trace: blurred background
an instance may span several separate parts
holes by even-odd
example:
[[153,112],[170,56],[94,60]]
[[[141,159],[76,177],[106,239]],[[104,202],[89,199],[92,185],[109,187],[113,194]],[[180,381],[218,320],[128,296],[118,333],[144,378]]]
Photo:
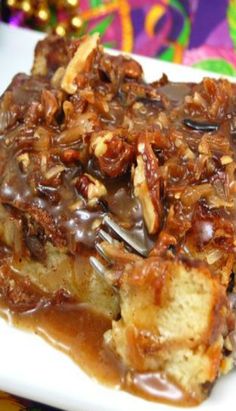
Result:
[[100,0],[4,0],[2,4],[2,20],[12,25],[26,27],[47,32],[54,32],[62,36],[67,35],[79,36],[84,33],[97,31],[101,34],[103,42],[106,46],[126,51],[193,66],[225,74],[236,75],[236,0]]

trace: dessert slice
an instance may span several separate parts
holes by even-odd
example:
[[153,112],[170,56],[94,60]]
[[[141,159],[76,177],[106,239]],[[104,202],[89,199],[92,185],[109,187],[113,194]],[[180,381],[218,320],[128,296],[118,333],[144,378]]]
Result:
[[[59,310],[63,315],[63,323],[69,323],[70,308],[73,312],[72,334],[82,327],[76,314],[81,305],[99,331],[101,315],[106,320],[100,334],[109,329],[105,336],[105,349],[100,339],[90,338],[91,349],[99,353],[93,360],[95,367],[99,361],[111,365],[115,357],[126,376],[124,385],[122,372],[118,371],[120,386],[149,397],[135,382],[152,374],[166,379],[184,393],[186,403],[200,403],[220,374],[231,369],[234,361],[235,309],[231,301],[235,296],[235,142],[235,86],[226,80],[204,79],[199,85],[170,82],[166,76],[150,84],[145,81],[141,65],[130,57],[109,55],[103,50],[97,33],[75,40],[51,36],[38,43],[31,75],[17,74],[0,100],[0,300],[13,312],[39,319],[41,310]],[[104,246],[114,263],[108,279],[99,277],[90,266],[89,257],[96,254],[95,246],[104,215],[109,214],[135,237],[152,244],[150,255],[145,260],[120,248]],[[88,334],[93,335],[89,326],[82,331],[83,348]]]
[[[234,323],[230,322],[232,318],[225,289],[203,263],[197,263],[185,258],[171,258],[151,257],[144,259],[132,256],[122,249],[103,243],[103,247],[107,255],[115,261],[116,265],[113,269],[115,283],[119,290],[121,302],[121,319],[112,322],[112,329],[107,335],[107,340],[111,347],[117,352],[133,374],[152,375],[152,381],[163,376],[182,389],[188,402],[197,403],[202,401],[207,395],[213,383],[226,368],[224,350],[225,336],[229,334]],[[145,393],[145,386],[137,383],[128,374],[126,382],[128,388]],[[227,356],[227,372],[233,365],[233,357]],[[112,278],[110,273],[109,280]],[[148,383],[146,388],[148,392]]]

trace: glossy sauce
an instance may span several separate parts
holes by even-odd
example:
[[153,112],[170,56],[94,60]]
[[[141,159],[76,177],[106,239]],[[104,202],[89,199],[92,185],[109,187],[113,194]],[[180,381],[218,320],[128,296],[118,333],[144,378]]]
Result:
[[[111,328],[111,320],[93,310],[88,304],[81,303],[74,304],[70,303],[54,304],[49,303],[44,306],[30,312],[18,313],[11,310],[8,314],[16,326],[32,331],[49,341],[52,345],[66,353],[90,375],[106,385],[115,386],[150,400],[182,405],[195,405],[194,400],[183,393],[177,386],[166,380],[163,375],[156,373],[149,373],[139,374],[125,368],[119,359],[104,343],[104,333]],[[83,244],[89,247],[94,247],[96,232],[93,228],[94,221],[103,219],[105,211],[102,207],[92,211],[84,208],[72,211],[69,206],[78,199],[75,189],[70,184],[76,173],[72,175],[69,169],[65,169],[62,183],[58,189],[59,201],[52,201],[52,196],[48,199],[37,194],[30,188],[25,175],[17,170],[14,148],[5,147],[4,141],[0,141],[0,166],[8,158],[7,176],[0,188],[0,196],[2,203],[7,203],[25,212],[29,204],[34,205],[39,209],[50,210],[55,226],[65,234],[68,248],[71,253],[76,253],[76,244]],[[145,230],[139,203],[132,197],[130,188],[127,184],[130,180],[130,175],[122,180],[104,180],[108,193],[105,199],[109,209],[124,226],[129,224],[128,228],[135,236],[144,238],[146,242],[152,241]],[[162,94],[166,96],[174,108],[190,92],[191,86],[187,85],[168,84],[162,88]],[[145,121],[156,116],[159,109],[155,108],[149,108],[147,119],[147,111],[144,106],[144,112],[134,119],[137,127],[145,125]],[[124,110],[120,113],[115,104],[109,108],[113,120],[109,122],[111,127],[118,126],[123,120]],[[205,239],[211,236],[211,226],[206,224],[199,228],[199,235]],[[98,171],[88,165],[86,171],[96,176]],[[197,134],[192,132],[189,138],[193,138],[193,148],[196,143]],[[4,316],[7,308],[0,299],[2,306],[0,313]],[[29,134],[29,142],[24,144],[32,144]],[[8,174],[11,169],[13,178]],[[106,123],[106,119],[101,120]]]
[[10,312],[6,313],[6,306],[0,305],[0,315],[6,318],[10,316],[12,321],[16,326],[30,331],[42,337],[56,348],[69,355],[86,373],[95,378],[100,382],[109,386],[116,387],[149,400],[179,405],[195,405],[194,400],[185,395],[178,387],[170,382],[162,375],[158,373],[148,373],[138,374],[126,369],[119,359],[104,343],[104,333],[111,328],[111,321],[103,315],[97,313],[86,304],[74,304],[51,305],[31,312],[22,314]]

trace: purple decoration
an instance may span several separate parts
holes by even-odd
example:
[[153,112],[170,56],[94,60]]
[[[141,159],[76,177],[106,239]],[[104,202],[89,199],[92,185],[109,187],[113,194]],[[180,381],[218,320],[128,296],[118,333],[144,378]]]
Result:
[[24,24],[25,16],[23,11],[18,11],[16,12],[11,16],[9,20],[9,24],[13,26],[22,26]]
[[174,41],[177,39],[183,27],[184,19],[183,15],[176,9],[172,7],[169,10],[170,17],[172,22],[171,26],[171,30],[169,36],[169,40]]
[[228,2],[228,0],[199,0],[197,9],[193,21],[189,48],[194,48],[198,47],[205,42],[207,37],[209,36],[209,32],[215,29],[216,26],[223,21],[226,17],[226,13]]
[[132,23],[134,32],[134,37],[135,37],[141,32],[144,25],[145,17],[145,13],[143,9],[141,8],[134,8],[131,12]]
[[206,39],[206,43],[211,46],[216,47],[220,45],[223,47],[232,49],[233,48],[233,44],[232,40],[229,35],[228,26],[227,20],[223,20],[214,30],[210,32],[208,38]]

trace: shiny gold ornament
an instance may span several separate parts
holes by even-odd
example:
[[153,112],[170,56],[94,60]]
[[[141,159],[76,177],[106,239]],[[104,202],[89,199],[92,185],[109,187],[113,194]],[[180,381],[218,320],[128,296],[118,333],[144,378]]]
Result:
[[64,1],[65,5],[66,5],[70,7],[74,7],[78,6],[78,0],[66,0]]
[[20,7],[24,12],[28,14],[32,12],[32,9],[30,1],[26,0],[25,0],[21,3]]
[[10,7],[15,7],[17,5],[17,1],[15,0],[7,0],[7,5]]
[[81,28],[83,24],[83,21],[81,17],[79,16],[74,16],[73,18],[72,16],[71,22],[71,26],[76,29],[77,29],[77,30]]
[[83,21],[79,14],[79,10],[80,0],[6,0],[9,7],[13,9],[22,10],[25,14],[26,20],[30,16],[31,20],[26,23],[34,26],[35,24],[39,26],[43,30],[48,32],[50,28],[49,23],[52,16],[56,22],[52,28],[53,32],[61,36],[64,36],[70,34],[74,34],[78,35],[83,26]]
[[50,14],[48,9],[46,8],[43,8],[39,9],[37,13],[37,17],[44,22],[48,21],[49,19]]
[[62,24],[58,24],[55,29],[55,33],[60,36],[62,37],[66,35],[66,29],[65,25]]

